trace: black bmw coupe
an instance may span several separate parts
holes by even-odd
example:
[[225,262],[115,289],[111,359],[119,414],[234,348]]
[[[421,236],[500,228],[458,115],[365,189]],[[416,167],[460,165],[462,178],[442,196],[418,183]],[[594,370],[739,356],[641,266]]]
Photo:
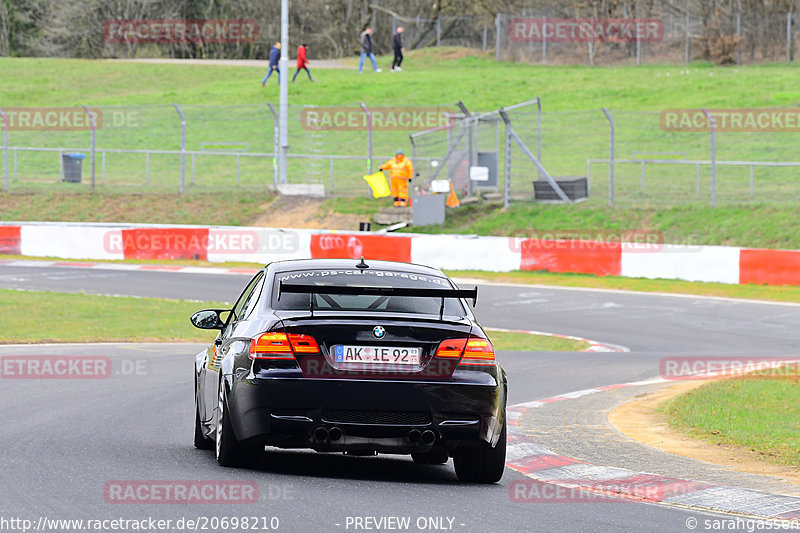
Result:
[[457,477],[466,482],[494,483],[503,476],[506,448],[506,374],[495,358],[494,348],[470,310],[477,297],[477,288],[462,291],[438,269],[402,263],[340,259],[313,259],[276,262],[263,267],[249,282],[231,310],[200,310],[190,318],[196,328],[221,330],[213,344],[195,357],[195,447],[215,450],[217,459],[222,466],[246,466],[264,453],[265,447],[308,448],[321,452],[342,452],[355,455],[410,454],[415,462],[443,464],[452,456]]

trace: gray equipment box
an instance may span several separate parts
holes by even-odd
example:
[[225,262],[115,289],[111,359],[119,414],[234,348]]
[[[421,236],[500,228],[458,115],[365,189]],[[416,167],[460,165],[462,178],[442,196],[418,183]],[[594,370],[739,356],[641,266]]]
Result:
[[413,197],[412,202],[412,222],[414,226],[437,225],[442,225],[445,220],[445,205],[447,194],[421,194]]

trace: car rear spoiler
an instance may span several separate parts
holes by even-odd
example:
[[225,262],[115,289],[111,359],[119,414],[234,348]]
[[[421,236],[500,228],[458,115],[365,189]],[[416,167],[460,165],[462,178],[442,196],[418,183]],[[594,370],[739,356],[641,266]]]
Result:
[[[279,281],[277,297],[279,301],[282,293],[306,294],[321,294],[393,296],[441,298],[442,302],[440,313],[442,316],[444,308],[444,299],[449,298],[454,299],[458,298],[471,299],[474,308],[477,301],[477,286],[472,289],[434,289],[373,286],[347,286],[307,285],[286,283]],[[313,314],[313,297],[311,302]]]

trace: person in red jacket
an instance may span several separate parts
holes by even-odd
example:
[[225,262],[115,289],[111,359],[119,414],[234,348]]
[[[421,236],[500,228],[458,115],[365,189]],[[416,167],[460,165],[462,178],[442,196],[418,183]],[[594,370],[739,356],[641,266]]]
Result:
[[316,81],[312,77],[308,68],[309,62],[307,58],[307,44],[303,44],[298,47],[297,52],[297,69],[293,77],[292,84],[301,70],[305,70],[307,74],[310,81],[312,82]]

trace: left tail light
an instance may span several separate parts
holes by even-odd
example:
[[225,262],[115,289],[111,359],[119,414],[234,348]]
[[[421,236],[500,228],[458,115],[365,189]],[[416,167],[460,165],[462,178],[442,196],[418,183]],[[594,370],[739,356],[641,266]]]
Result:
[[293,360],[296,354],[311,355],[320,353],[319,347],[315,339],[309,335],[299,334],[287,334],[279,332],[267,332],[251,340],[249,355],[253,359]]

